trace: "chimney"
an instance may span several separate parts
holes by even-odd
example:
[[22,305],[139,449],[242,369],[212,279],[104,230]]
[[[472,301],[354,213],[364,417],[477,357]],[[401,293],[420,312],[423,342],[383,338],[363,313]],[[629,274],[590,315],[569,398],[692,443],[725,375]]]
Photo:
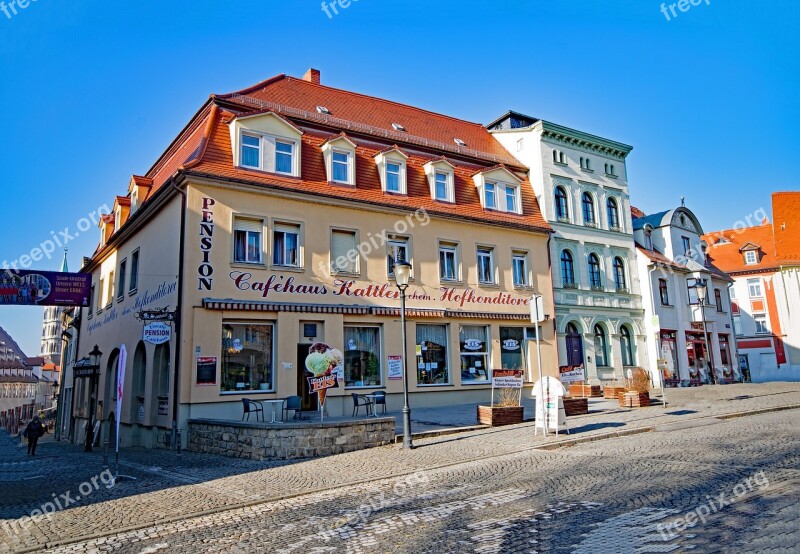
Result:
[[303,76],[303,80],[316,84],[320,84],[321,78],[319,70],[313,68],[309,68]]

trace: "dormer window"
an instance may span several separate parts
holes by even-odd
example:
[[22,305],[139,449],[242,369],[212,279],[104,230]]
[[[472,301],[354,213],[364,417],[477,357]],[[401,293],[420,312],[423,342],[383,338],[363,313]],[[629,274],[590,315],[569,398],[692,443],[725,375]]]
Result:
[[749,251],[745,251],[745,263],[749,265],[756,264],[758,263],[758,254],[756,250],[747,250]]
[[515,175],[503,166],[500,166],[477,173],[473,177],[474,181],[485,209],[520,214],[522,213],[521,204],[521,180]]
[[444,158],[428,162],[422,166],[428,179],[431,192],[431,197],[435,200],[446,202],[454,202],[454,166]]
[[138,209],[139,205],[139,202],[138,187],[134,187],[132,191],[131,192],[131,213]]
[[380,153],[375,157],[381,179],[382,187],[385,192],[397,194],[406,194],[406,164],[407,156],[396,147]]
[[300,176],[300,140],[302,132],[286,120],[274,113],[269,112],[260,114],[235,118],[230,125],[232,143],[234,155],[234,164],[239,167],[292,176]]
[[356,145],[351,141],[342,133],[338,136],[325,142],[322,146],[323,156],[324,156],[328,181],[340,184],[355,185],[355,153]]

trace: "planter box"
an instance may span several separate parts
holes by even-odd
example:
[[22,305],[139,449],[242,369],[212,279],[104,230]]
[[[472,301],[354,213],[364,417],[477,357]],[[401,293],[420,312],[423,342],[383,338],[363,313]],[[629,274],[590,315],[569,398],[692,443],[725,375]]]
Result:
[[649,393],[628,392],[620,394],[619,398],[621,407],[633,408],[636,407],[646,407],[650,405]]
[[563,400],[566,416],[584,415],[588,414],[588,398],[570,398],[564,397]]
[[498,426],[522,423],[524,416],[524,408],[521,406],[518,407],[478,406],[477,411],[477,418],[479,423],[492,426]]
[[569,387],[569,393],[571,397],[594,398],[602,396],[601,387],[598,385],[589,385],[581,383],[572,383]]
[[621,386],[605,386],[603,390],[604,398],[609,399],[617,399],[620,393],[625,393],[625,387]]

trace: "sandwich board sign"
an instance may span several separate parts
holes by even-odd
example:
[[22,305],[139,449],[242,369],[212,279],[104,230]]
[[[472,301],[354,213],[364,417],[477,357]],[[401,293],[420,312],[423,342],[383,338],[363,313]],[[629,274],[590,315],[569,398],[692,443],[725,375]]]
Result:
[[551,376],[544,377],[534,385],[533,393],[536,400],[535,434],[541,429],[546,437],[549,431],[555,431],[557,436],[560,429],[564,429],[569,433],[563,401],[563,397],[566,391],[559,380]]

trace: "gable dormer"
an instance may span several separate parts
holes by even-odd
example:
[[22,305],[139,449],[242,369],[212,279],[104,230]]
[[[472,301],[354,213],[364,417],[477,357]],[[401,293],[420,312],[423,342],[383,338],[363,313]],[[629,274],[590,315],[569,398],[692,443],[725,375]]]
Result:
[[323,153],[325,164],[327,180],[332,183],[351,185],[355,185],[356,144],[350,140],[344,132],[327,140],[323,143],[321,148]]
[[121,228],[127,221],[129,216],[131,203],[131,199],[126,196],[116,196],[113,211],[115,218],[115,232]]
[[152,187],[153,183],[152,179],[134,175],[129,182],[128,195],[130,199],[130,214],[135,213],[141,205],[147,198]]
[[486,209],[518,214],[522,214],[521,197],[521,186],[522,180],[502,165],[498,165],[473,174],[474,183],[478,191],[482,206]]
[[272,112],[265,112],[251,115],[245,115],[234,118],[229,124],[234,162],[234,166],[246,169],[251,169],[284,175],[300,177],[301,136],[302,131],[282,117]]
[[100,240],[101,246],[106,244],[115,231],[115,213],[109,214],[102,214],[98,224],[100,228]]
[[741,252],[744,258],[744,263],[747,265],[754,265],[759,263],[761,258],[760,246],[752,242],[748,242],[740,248],[740,252]]
[[432,199],[447,202],[455,202],[454,190],[455,174],[455,166],[449,162],[446,158],[443,157],[424,163],[423,168],[427,177]]
[[389,193],[396,194],[407,194],[407,164],[408,156],[395,145],[378,153],[375,157],[377,168],[379,172],[381,182],[382,190]]

